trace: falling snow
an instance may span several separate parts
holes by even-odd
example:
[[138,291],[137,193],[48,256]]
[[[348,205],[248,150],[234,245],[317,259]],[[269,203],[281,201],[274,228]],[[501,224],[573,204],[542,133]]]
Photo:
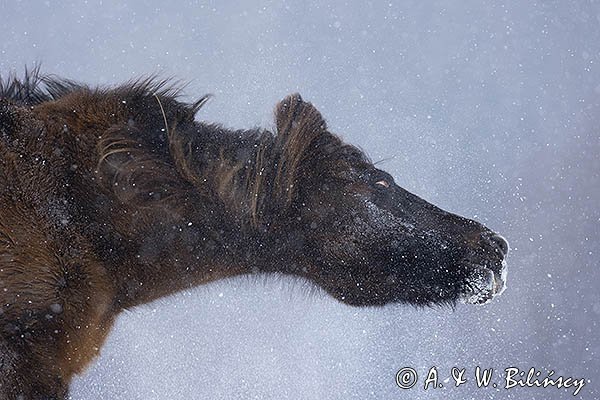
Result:
[[[502,297],[481,308],[460,304],[454,309],[417,310],[399,305],[367,310],[345,306],[296,282],[281,277],[227,280],[169,298],[121,315],[98,361],[72,385],[72,399],[186,399],[190,398],[331,399],[419,399],[508,398],[563,399],[572,396],[566,390],[528,389],[499,392],[470,386],[423,391],[420,387],[402,391],[393,383],[397,370],[408,365],[423,374],[433,366],[448,372],[452,366],[504,369],[513,365],[592,379],[581,392],[580,398],[599,398],[600,261],[600,138],[600,3],[591,1],[525,2],[515,0],[442,3],[411,0],[392,2],[284,2],[234,1],[133,4],[107,0],[100,2],[0,2],[3,40],[0,46],[0,72],[21,71],[24,65],[42,60],[44,71],[86,82],[113,83],[157,72],[191,82],[184,92],[192,97],[211,92],[216,96],[198,117],[236,127],[255,125],[272,128],[271,107],[287,93],[298,91],[321,108],[331,129],[362,148],[404,187],[447,210],[477,219],[506,237],[511,243],[509,287]],[[69,215],[58,199],[54,208],[57,224],[70,224]],[[60,314],[63,306],[53,303],[50,312]]]

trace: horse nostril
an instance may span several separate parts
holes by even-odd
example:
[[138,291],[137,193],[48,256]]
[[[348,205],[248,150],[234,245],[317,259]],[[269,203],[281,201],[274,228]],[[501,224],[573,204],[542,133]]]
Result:
[[497,247],[501,252],[503,255],[507,255],[509,248],[508,242],[501,236],[497,234],[491,234],[490,239]]

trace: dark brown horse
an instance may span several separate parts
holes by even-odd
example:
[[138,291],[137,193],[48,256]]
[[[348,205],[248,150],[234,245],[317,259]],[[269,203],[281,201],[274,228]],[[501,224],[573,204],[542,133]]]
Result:
[[98,352],[117,315],[123,310],[174,292],[228,276],[263,273],[293,274],[314,282],[338,300],[356,306],[381,305],[392,302],[425,305],[486,302],[504,288],[503,261],[508,249],[505,240],[478,223],[443,211],[396,185],[392,177],[374,166],[361,151],[329,132],[317,108],[291,94],[275,107],[276,133],[256,130],[234,131],[193,119],[206,97],[191,105],[176,101],[176,91],[150,78],[110,89],[97,89],[62,80],[40,77],[37,71],[21,80],[11,78],[0,83],[0,399],[65,399],[72,376],[82,371]]

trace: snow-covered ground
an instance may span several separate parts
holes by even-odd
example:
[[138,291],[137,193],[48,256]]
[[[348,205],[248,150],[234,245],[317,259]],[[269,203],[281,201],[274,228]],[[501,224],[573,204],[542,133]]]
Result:
[[[156,71],[189,81],[186,91],[190,99],[211,91],[216,96],[198,117],[233,127],[272,126],[271,109],[287,93],[297,91],[320,108],[332,129],[368,152],[374,160],[389,159],[380,165],[395,176],[397,183],[443,208],[479,220],[505,236],[511,244],[508,288],[504,295],[483,307],[460,305],[455,309],[414,309],[395,305],[378,309],[353,309],[293,282],[273,278],[258,282],[243,278],[217,283],[122,314],[98,361],[72,385],[72,399],[187,399],[191,398],[322,399],[465,399],[507,398],[566,399],[574,392],[560,389],[478,389],[472,381],[455,389],[451,381],[442,389],[422,389],[423,374],[436,365],[444,380],[453,366],[464,367],[470,375],[476,366],[501,370],[510,366],[564,375],[591,379],[578,396],[584,399],[599,398],[600,239],[600,4],[596,1],[525,2],[521,1],[431,1],[409,0],[385,2],[260,1],[164,2],[135,6],[112,0],[97,2],[0,2],[0,72],[21,71],[24,65],[41,60],[45,71],[90,83],[111,84]],[[419,386],[405,391],[395,386],[396,371],[407,365],[416,369],[421,379]]]

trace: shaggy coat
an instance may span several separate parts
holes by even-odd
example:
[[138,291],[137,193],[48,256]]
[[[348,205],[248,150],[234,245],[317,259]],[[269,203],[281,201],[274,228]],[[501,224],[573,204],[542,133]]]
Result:
[[340,301],[355,305],[376,305],[394,302],[421,304],[451,303],[461,298],[471,302],[484,302],[502,289],[502,261],[507,250],[506,242],[476,222],[446,213],[394,185],[392,177],[375,168],[362,152],[329,132],[318,110],[295,94],[288,97],[275,108],[276,133],[259,130],[234,131],[194,120],[206,97],[191,105],[177,101],[177,91],[164,82],[148,78],[110,89],[92,88],[64,80],[42,77],[35,71],[22,80],[10,79],[0,82],[0,399],[62,399],[67,396],[69,381],[97,355],[117,315],[123,310],[175,292],[224,277],[250,273],[277,272],[310,279]]

